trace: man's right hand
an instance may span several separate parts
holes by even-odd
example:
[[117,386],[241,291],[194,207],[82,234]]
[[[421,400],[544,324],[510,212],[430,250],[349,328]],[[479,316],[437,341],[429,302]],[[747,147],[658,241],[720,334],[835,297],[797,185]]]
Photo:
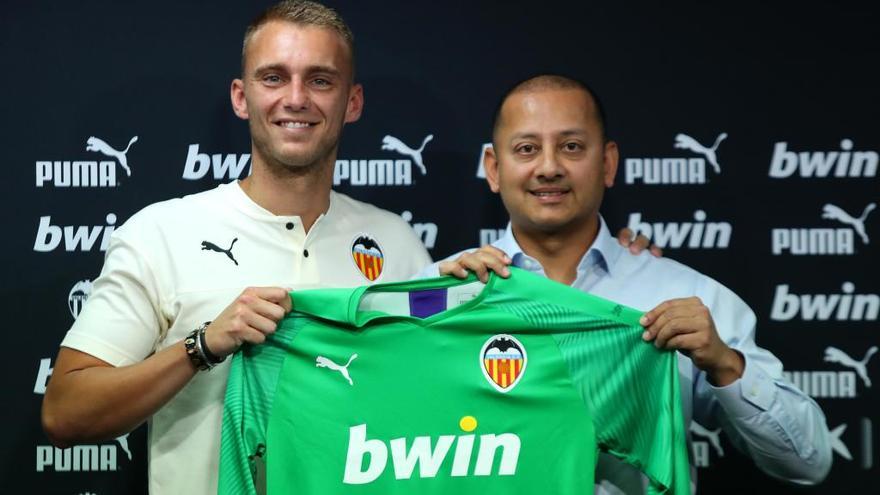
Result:
[[207,348],[213,354],[221,358],[233,353],[245,342],[255,344],[263,343],[267,336],[275,332],[278,323],[292,308],[292,303],[287,289],[276,287],[248,287],[238,297],[217,316],[207,328],[205,334]]
[[439,275],[451,275],[463,280],[471,272],[475,273],[480,281],[487,284],[490,270],[504,278],[509,277],[510,273],[508,267],[513,261],[501,250],[488,244],[476,250],[464,253],[455,260],[439,263]]

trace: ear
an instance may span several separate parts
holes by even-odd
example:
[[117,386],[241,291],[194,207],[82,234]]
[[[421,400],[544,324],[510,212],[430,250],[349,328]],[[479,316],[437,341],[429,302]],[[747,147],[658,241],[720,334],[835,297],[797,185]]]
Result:
[[605,143],[603,166],[604,183],[607,188],[613,187],[619,160],[619,152],[617,144],[613,141],[609,141]]
[[244,89],[244,82],[240,79],[236,79],[231,82],[230,95],[232,105],[235,115],[242,119],[247,120],[249,117]]
[[364,96],[362,84],[354,84],[350,90],[348,102],[345,117],[345,123],[351,123],[359,120],[363,109],[364,101]]
[[498,193],[500,189],[499,184],[499,172],[498,168],[499,166],[497,156],[494,149],[494,145],[490,145],[485,150],[483,160],[486,178],[492,192]]

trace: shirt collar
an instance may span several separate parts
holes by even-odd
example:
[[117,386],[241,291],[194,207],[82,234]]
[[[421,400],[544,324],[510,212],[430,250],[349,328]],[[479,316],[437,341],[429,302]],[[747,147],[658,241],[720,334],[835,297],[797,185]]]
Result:
[[[612,267],[621,253],[616,239],[612,237],[604,219],[599,215],[600,224],[598,234],[589,248],[580,261],[577,269],[579,277],[591,267],[600,267],[611,276]],[[496,241],[492,245],[504,251],[513,260],[513,265],[531,271],[544,271],[536,260],[524,252],[513,235],[511,225],[509,222],[503,235]]]

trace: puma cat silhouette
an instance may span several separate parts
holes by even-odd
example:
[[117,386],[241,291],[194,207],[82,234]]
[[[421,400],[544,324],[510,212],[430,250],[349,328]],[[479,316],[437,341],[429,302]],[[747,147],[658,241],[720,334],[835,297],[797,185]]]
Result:
[[127,163],[127,157],[126,155],[133,143],[137,142],[139,136],[133,136],[124,151],[120,151],[116,150],[110,146],[104,141],[91,135],[87,140],[86,151],[100,152],[105,155],[114,158],[116,158],[120,165],[125,169],[127,176],[131,176],[131,171]]
[[869,239],[866,233],[864,222],[870,212],[876,208],[877,204],[873,202],[867,205],[860,217],[854,218],[841,208],[832,204],[824,204],[822,218],[827,219],[835,220],[851,226],[860,236],[865,244],[869,244]]
[[201,241],[201,250],[207,250],[224,253],[234,262],[237,267],[239,264],[231,252],[233,247],[237,240],[237,238],[234,238],[229,248],[230,249],[222,249],[212,242],[206,241]]
[[825,350],[824,362],[834,362],[853,369],[863,381],[866,387],[870,388],[872,384],[866,368],[868,362],[871,358],[878,350],[877,346],[870,347],[861,361],[857,361],[849,356],[843,351],[837,348],[828,346]]
[[414,150],[394,136],[386,135],[383,139],[381,149],[395,151],[404,155],[410,156],[420,170],[423,175],[427,174],[426,168],[423,162],[422,153],[425,147],[425,145],[433,139],[433,135],[429,135],[425,137],[420,148]]
[[727,138],[727,133],[721,133],[716,139],[714,145],[710,148],[705,147],[698,142],[694,138],[682,133],[676,134],[674,148],[687,149],[696,153],[703,154],[712,166],[716,173],[720,174],[721,170],[716,158],[716,150],[722,140]]
[[717,455],[720,457],[724,457],[724,452],[720,442],[720,438],[719,437],[721,429],[709,430],[698,423],[692,420],[689,430],[695,434],[706,438],[716,451]]
[[337,364],[328,358],[321,356],[317,356],[316,361],[316,367],[324,367],[339,372],[353,387],[353,382],[348,371],[348,367],[354,359],[355,359],[359,356],[355,352],[349,359],[347,363],[343,366]]

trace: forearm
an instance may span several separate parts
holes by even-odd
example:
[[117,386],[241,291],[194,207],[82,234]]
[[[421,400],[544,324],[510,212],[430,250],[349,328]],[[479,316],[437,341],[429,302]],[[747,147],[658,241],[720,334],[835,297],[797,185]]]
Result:
[[738,400],[733,393],[720,399],[725,413],[721,421],[730,437],[738,447],[749,455],[760,469],[771,476],[794,483],[812,485],[823,480],[831,466],[831,454],[829,434],[823,413],[817,404],[808,397],[789,385],[780,383],[761,373],[750,373],[743,382],[739,382]]
[[181,341],[136,364],[118,367],[103,365],[81,366],[82,359],[95,359],[71,349],[62,348],[44,398],[42,416],[44,428],[51,441],[59,446],[104,440],[129,432],[145,421],[165,404],[187,384],[197,371],[187,356]]

